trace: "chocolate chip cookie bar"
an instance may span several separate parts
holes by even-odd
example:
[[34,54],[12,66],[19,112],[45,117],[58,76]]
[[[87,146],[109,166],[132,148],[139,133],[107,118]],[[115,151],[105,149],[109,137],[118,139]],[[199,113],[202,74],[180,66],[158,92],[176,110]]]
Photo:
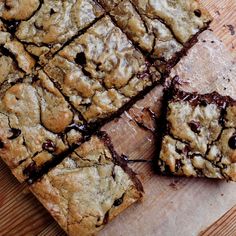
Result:
[[168,102],[167,115],[167,127],[163,137],[161,149],[158,164],[159,170],[163,173],[181,176],[185,176],[204,177],[231,180],[236,181],[236,101],[229,97],[222,96],[215,92],[210,94],[201,95],[196,93],[190,93],[179,90],[175,88]]
[[[37,173],[45,164],[67,149],[69,144],[63,138],[63,134],[68,126],[73,122],[74,116],[70,108],[70,106],[48,78],[44,72],[39,71],[37,77],[31,78],[25,78],[13,84],[8,88],[3,87],[1,92],[0,107],[0,156],[10,168],[19,181],[24,181],[30,176]],[[71,140],[73,136],[70,131],[68,134]],[[80,137],[76,131],[78,142]]]
[[188,1],[185,0],[175,1],[160,0],[156,1],[130,0],[114,1],[101,1],[100,2],[111,16],[116,23],[129,38],[144,54],[149,56],[152,60],[154,60],[158,67],[162,65],[161,69],[165,71],[167,65],[176,63],[183,52],[184,51],[191,46],[191,40],[200,32],[208,26],[212,19],[208,12],[202,8],[198,1],[194,0]]
[[103,9],[93,0],[75,0],[61,1],[47,0],[43,1],[35,0],[27,1],[29,0],[5,0],[0,3],[0,17],[5,21],[7,26],[11,28],[19,40],[25,43],[27,51],[39,58],[39,62],[43,64],[47,63],[47,58],[51,56],[54,52],[58,50],[68,41],[74,36],[80,33],[84,29],[88,27],[98,18],[104,13]]
[[146,61],[144,56],[139,51],[135,49],[121,30],[112,23],[111,19],[108,16],[101,19],[82,35],[78,37],[56,55],[44,69],[49,76],[58,86],[61,91],[81,114],[88,123],[94,123],[113,115],[133,98],[148,87],[152,86],[154,82],[160,80],[160,74]]
[[131,170],[127,166],[125,162],[116,154],[108,137],[102,132],[97,135],[92,136],[90,140],[84,143],[78,148],[60,164],[53,169],[40,180],[35,183],[31,186],[31,190],[61,226],[70,236],[77,235],[93,235],[102,229],[107,223],[132,204],[141,199],[143,192],[142,185]]

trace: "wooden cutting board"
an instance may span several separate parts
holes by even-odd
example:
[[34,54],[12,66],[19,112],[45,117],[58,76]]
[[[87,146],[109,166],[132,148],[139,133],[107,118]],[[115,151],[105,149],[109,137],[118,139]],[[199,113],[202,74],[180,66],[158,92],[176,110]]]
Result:
[[[178,236],[205,235],[236,236],[236,207],[236,184],[210,180],[200,179],[172,178],[157,176],[153,171],[150,163],[135,163],[130,165],[138,173],[143,182],[146,194],[143,202],[132,206],[107,226],[100,234],[106,236],[131,235],[145,235]],[[213,89],[223,93],[227,93],[236,98],[236,56],[236,27],[236,0],[202,0],[203,4],[207,7],[215,18],[211,27],[213,32],[208,31],[202,34],[198,44],[191,49],[187,58],[183,59],[179,65],[173,70],[172,75],[179,74],[189,83],[183,84],[184,89],[209,91]],[[27,189],[27,185],[20,185],[14,178],[4,163],[0,160],[0,236],[18,236],[37,235],[44,236],[65,235],[64,233],[46,211]],[[142,108],[149,108],[158,115],[160,113],[163,88],[159,86],[154,89],[144,99],[140,101],[118,119],[106,125],[103,129],[110,134],[117,150],[121,154],[128,155],[130,159],[145,159],[150,160],[155,157],[155,139],[152,130],[155,126],[148,110]],[[144,121],[144,126],[151,130],[140,127],[140,120]],[[233,57],[229,56],[228,50],[232,52]],[[216,35],[222,42],[218,41]],[[212,223],[212,227],[208,228]]]

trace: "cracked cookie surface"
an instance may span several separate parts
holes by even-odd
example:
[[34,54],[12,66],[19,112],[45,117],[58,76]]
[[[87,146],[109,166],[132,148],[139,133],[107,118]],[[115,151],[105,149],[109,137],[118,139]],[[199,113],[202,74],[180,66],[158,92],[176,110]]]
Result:
[[182,51],[191,46],[191,39],[207,27],[211,20],[211,17],[208,12],[204,10],[196,0],[187,1],[183,0],[177,1],[163,1],[127,0],[121,1],[100,1],[101,5],[106,9],[108,13],[116,23],[135,45],[145,54],[149,56],[152,60],[156,60],[156,65],[159,69],[164,71],[168,69],[168,65],[171,66],[176,63],[181,55]]
[[[1,157],[11,169],[20,182],[25,180],[32,174],[36,174],[45,163],[51,161],[54,157],[64,151],[68,148],[68,144],[63,141],[62,135],[64,131],[72,121],[74,116],[69,105],[59,91],[55,88],[53,84],[43,72],[39,71],[37,79],[34,83],[31,78],[24,78],[23,81],[17,82],[1,93],[0,110],[0,139],[1,143],[0,154]],[[24,80],[32,80],[29,82]]]
[[100,119],[108,117],[116,112],[140,92],[152,85],[154,81],[159,80],[160,76],[158,72],[146,62],[144,56],[134,48],[125,35],[112,22],[109,17],[105,17],[99,21],[84,34],[77,38],[57,54],[44,69],[51,79],[58,84],[63,94],[68,97],[73,106],[79,111],[87,122],[95,122]]
[[103,228],[106,223],[107,223],[124,210],[142,197],[143,192],[141,184],[132,171],[120,159],[114,151],[107,136],[99,134],[99,136],[92,136],[91,139],[83,144],[78,148],[60,164],[53,169],[40,180],[31,186],[31,190],[57,221],[60,225],[70,236],[77,235],[93,235]]
[[236,101],[228,97],[222,96],[216,93],[201,95],[194,93],[189,93],[174,89],[173,96],[168,102],[167,121],[167,129],[163,137],[160,155],[158,162],[159,170],[164,173],[176,175],[215,178],[224,179],[236,181]]
[[[20,41],[25,43],[28,51],[39,58],[39,63],[45,64],[50,56],[74,36],[78,34],[82,30],[87,27],[103,14],[102,8],[93,0],[74,0],[64,1],[44,0],[31,17],[27,17],[23,18],[21,14],[21,9],[28,9],[24,5],[31,6],[25,1],[12,1],[17,3],[22,7],[17,7],[17,4],[15,4],[12,11],[15,9],[15,19],[19,20],[17,25],[15,31],[16,36]],[[3,13],[8,12],[5,5]],[[20,20],[17,14],[21,15]],[[6,20],[11,20],[7,18]]]

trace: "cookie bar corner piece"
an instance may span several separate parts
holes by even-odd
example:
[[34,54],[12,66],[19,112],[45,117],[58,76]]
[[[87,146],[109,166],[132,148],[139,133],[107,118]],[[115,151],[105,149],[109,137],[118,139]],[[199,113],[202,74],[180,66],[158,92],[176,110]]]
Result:
[[158,168],[160,172],[169,175],[202,177],[231,180],[236,182],[236,101],[229,97],[222,96],[215,92],[208,94],[202,95],[195,93],[190,93],[175,89],[168,103],[166,122],[166,129],[162,138],[160,154],[158,161]]
[[62,162],[41,179],[36,182],[31,186],[31,190],[56,220],[59,224],[70,236],[79,235],[94,235],[99,231],[111,220],[132,204],[142,198],[143,194],[143,189],[141,184],[135,175],[120,158],[115,152],[108,137],[103,132],[93,136],[90,140],[84,143]]
[[94,0],[72,0],[68,1],[56,0],[58,1],[50,0],[43,1],[37,0],[20,0],[22,1],[12,0],[10,1],[6,0],[0,2],[0,18],[4,20],[9,31],[14,32],[18,39],[25,44],[26,50],[39,59],[38,61],[41,65],[45,65],[54,52],[58,50],[73,37],[89,26],[104,14],[103,9]]
[[154,1],[126,0],[114,0],[104,1],[100,0],[101,4],[116,23],[128,37],[140,50],[154,61],[158,70],[163,72],[167,71],[176,64],[189,48],[193,45],[198,34],[207,28],[212,20],[212,18],[205,8],[203,8],[198,1],[194,0],[187,1],[183,0],[175,1],[160,0]]
[[69,105],[59,91],[55,87],[43,71],[39,71],[37,77],[31,78],[25,78],[13,84],[10,84],[7,88],[1,87],[0,99],[0,156],[4,162],[8,165],[12,172],[19,181],[22,182],[39,174],[47,163],[51,162],[59,155],[68,149],[71,143],[82,138],[78,131],[74,135],[73,130],[67,132],[66,130],[74,120],[75,116]]

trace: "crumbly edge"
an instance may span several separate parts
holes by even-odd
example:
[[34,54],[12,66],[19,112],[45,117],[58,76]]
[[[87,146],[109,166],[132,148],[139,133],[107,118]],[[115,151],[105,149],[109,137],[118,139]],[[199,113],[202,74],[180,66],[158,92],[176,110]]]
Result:
[[[221,115],[220,119],[224,119],[219,121],[223,123],[222,126],[222,131],[219,133],[222,134],[225,127],[224,122],[225,124],[224,116],[228,107],[236,105],[236,101],[232,98],[228,96],[223,96],[216,92],[205,94],[199,94],[196,92],[191,93],[178,89],[178,84],[179,78],[177,75],[172,81],[171,85],[167,86],[165,89],[164,97],[165,97],[163,105],[163,112],[160,118],[163,124],[159,127],[160,133],[157,139],[157,149],[158,157],[155,162],[156,166],[155,171],[159,174],[168,176],[172,176],[176,174],[165,168],[165,171],[161,170],[161,167],[165,166],[164,162],[161,160],[159,158],[162,148],[162,143],[165,137],[168,136],[173,137],[169,129],[171,124],[167,121],[167,116],[169,109],[169,104],[173,102],[184,102],[182,101],[188,102],[193,106],[214,104],[221,109]],[[229,176],[223,175],[226,180],[234,180]],[[158,164],[159,160],[162,164]],[[177,141],[178,139],[173,138]],[[219,138],[222,136],[220,134]],[[202,175],[198,177],[203,177]]]
[[[142,199],[144,193],[143,188],[141,183],[134,172],[127,166],[127,162],[120,157],[115,151],[110,139],[106,133],[101,131],[96,133],[96,136],[104,143],[105,147],[107,147],[110,152],[112,157],[112,161],[115,166],[119,166],[128,176],[132,182],[134,187],[133,187],[128,190],[123,194],[121,198],[115,200],[122,203],[118,205],[113,205],[109,209],[104,216],[102,224],[97,227],[93,229],[93,226],[89,226],[86,230],[90,231],[91,230],[95,232],[100,231],[106,224],[112,220],[123,211],[134,203]],[[67,223],[68,225],[68,220],[66,220],[66,215],[62,212],[60,207],[56,201],[57,197],[57,193],[47,184],[47,177],[43,176],[42,175],[42,179],[38,179],[30,188],[31,191],[45,207],[51,214],[64,230],[69,234],[73,227],[69,229]],[[45,197],[50,198],[48,203]],[[57,169],[56,165],[52,170]],[[42,189],[42,196],[39,194]],[[52,202],[50,205],[50,201]],[[86,140],[89,141],[90,139]]]

